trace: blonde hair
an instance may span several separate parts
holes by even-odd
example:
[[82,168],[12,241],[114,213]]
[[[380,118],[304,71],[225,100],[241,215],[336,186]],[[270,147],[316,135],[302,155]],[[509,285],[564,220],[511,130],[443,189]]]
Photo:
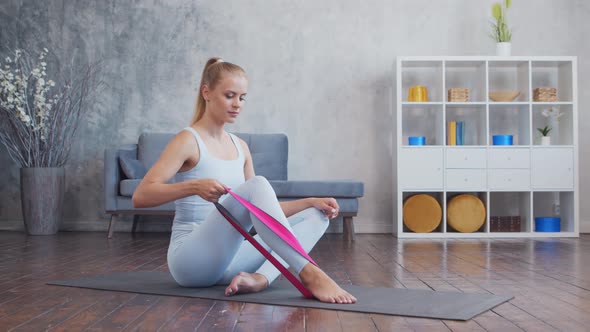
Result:
[[221,79],[223,74],[226,73],[239,74],[245,77],[246,75],[245,71],[238,65],[224,61],[217,57],[213,57],[208,60],[203,70],[196,104],[191,123],[193,125],[203,117],[205,110],[206,102],[203,96],[202,89],[204,85],[207,85],[210,90],[214,89]]

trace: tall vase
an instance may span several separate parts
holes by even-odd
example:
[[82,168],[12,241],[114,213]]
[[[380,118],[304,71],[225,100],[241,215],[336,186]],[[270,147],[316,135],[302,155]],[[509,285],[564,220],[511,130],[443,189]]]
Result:
[[65,171],[63,167],[51,168],[53,167],[34,167],[32,168],[21,168],[20,172],[21,188],[21,202],[23,218],[26,230],[29,235],[49,235],[57,233],[62,218],[63,204],[65,188]]
[[509,42],[498,42],[496,45],[496,55],[499,56],[510,56],[511,54],[511,43]]

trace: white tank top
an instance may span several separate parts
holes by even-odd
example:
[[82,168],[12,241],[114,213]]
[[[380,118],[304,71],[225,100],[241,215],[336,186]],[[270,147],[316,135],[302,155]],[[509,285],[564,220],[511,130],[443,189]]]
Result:
[[[232,141],[238,152],[238,159],[228,160],[219,159],[209,154],[206,146],[195,129],[188,127],[183,129],[192,133],[198,144],[200,155],[197,165],[188,171],[176,173],[175,182],[180,182],[192,179],[204,179],[209,178],[218,180],[223,184],[231,188],[236,188],[240,185],[245,182],[244,169],[245,157],[239,140],[234,134],[229,134]],[[180,230],[184,231],[193,229],[194,225],[202,223],[215,207],[213,203],[205,200],[197,195],[193,195],[175,201],[175,214],[172,231]]]

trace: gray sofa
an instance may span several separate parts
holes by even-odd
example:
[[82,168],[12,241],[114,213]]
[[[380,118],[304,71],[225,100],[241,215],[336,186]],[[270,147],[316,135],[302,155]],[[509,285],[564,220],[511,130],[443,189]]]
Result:
[[[235,133],[247,143],[251,152],[256,174],[267,178],[281,201],[309,197],[334,197],[338,202],[343,222],[343,231],[345,239],[349,241],[354,240],[354,234],[353,217],[357,215],[359,206],[358,199],[364,195],[364,186],[362,182],[345,180],[329,181],[296,181],[288,180],[287,166],[288,162],[288,140],[285,134],[251,134]],[[174,201],[154,208],[134,208],[131,199],[134,191],[137,187],[146,171],[157,161],[161,152],[174,135],[170,133],[142,133],[139,138],[138,143],[105,150],[104,171],[105,205],[106,213],[111,214],[108,232],[108,238],[112,237],[115,223],[120,215],[127,214],[134,215],[133,221],[132,232],[135,231],[140,215],[174,214]]]

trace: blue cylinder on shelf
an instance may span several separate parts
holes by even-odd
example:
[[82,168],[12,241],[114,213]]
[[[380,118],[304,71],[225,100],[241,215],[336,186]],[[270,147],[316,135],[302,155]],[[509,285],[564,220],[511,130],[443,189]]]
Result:
[[408,141],[409,139],[409,145],[425,145],[426,140],[425,137],[426,136],[409,136]]
[[538,232],[560,232],[560,221],[561,223],[560,217],[535,217],[535,231]]
[[513,145],[513,135],[493,135],[493,145]]

